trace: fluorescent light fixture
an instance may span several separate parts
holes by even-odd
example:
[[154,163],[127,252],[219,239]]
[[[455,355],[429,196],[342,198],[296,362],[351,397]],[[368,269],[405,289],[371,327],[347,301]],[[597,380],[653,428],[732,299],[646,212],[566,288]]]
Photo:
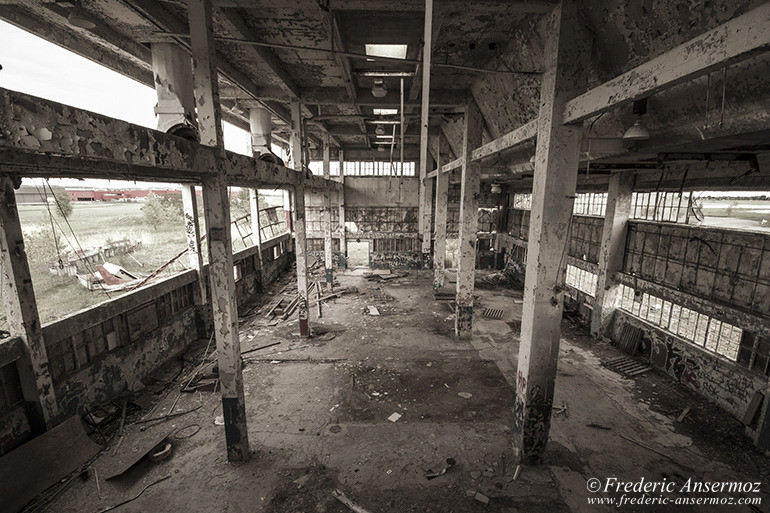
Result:
[[374,108],[373,111],[374,115],[381,115],[385,116],[390,115],[397,115],[398,113],[398,109],[384,108]]
[[374,57],[383,57],[401,59],[406,59],[407,45],[401,44],[365,44],[365,54]]

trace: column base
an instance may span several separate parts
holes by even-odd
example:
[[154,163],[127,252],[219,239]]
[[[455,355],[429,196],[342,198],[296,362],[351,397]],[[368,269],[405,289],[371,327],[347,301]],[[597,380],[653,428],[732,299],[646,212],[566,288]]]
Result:
[[[517,397],[514,409],[513,441],[515,449],[518,453],[519,462],[524,465],[538,465],[545,451],[549,433],[553,401],[553,397],[547,397],[540,392],[538,387],[534,387],[531,391],[523,390],[524,394],[528,392],[531,396],[528,402],[521,398],[521,391],[517,391]],[[525,379],[520,372],[518,380],[520,384]]]
[[445,281],[445,271],[442,269],[434,269],[433,286],[434,290],[438,290],[444,287]]
[[455,324],[455,335],[459,338],[470,338],[472,334],[472,328],[473,306],[460,306],[458,305],[456,309]]
[[222,397],[225,434],[227,449],[227,457],[229,462],[240,462],[248,460],[249,456],[249,447],[246,420],[245,405],[243,399]]

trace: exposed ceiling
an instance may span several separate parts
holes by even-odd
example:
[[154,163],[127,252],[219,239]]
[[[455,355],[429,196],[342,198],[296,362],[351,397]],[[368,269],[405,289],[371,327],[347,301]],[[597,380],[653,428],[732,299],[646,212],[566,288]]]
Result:
[[[404,81],[406,128],[405,153],[415,159],[419,141],[416,121],[419,117],[424,0],[213,0],[223,116],[230,121],[247,128],[246,115],[231,107],[263,105],[273,113],[273,129],[279,141],[287,137],[290,101],[301,100],[312,144],[317,146],[326,131],[333,143],[353,155],[377,155],[372,146],[376,139],[374,119],[398,120],[398,116],[377,116],[374,109],[400,107],[400,80]],[[484,120],[484,143],[537,117],[541,66],[548,29],[547,19],[555,0],[434,0],[430,110],[430,130],[445,139],[452,159],[461,152],[462,109],[470,97],[477,102]],[[650,98],[646,120],[654,138],[631,148],[620,148],[600,160],[621,163],[654,161],[659,152],[690,148],[706,151],[742,150],[767,136],[770,90],[768,55],[762,54],[711,76],[697,79]],[[82,10],[96,22],[95,29],[79,29],[66,22],[74,0],[0,0],[0,18],[152,86],[150,43],[172,42],[188,47],[187,0],[82,0]],[[588,73],[591,88],[759,5],[763,0],[578,0],[582,24],[592,41],[592,66]],[[482,162],[487,175],[507,174],[517,181],[533,149],[532,143]],[[618,138],[634,120],[630,109],[620,109],[586,123],[588,138]],[[364,56],[366,44],[407,44],[406,61],[370,60]],[[388,91],[384,98],[375,98],[371,91],[375,79],[382,80]],[[398,76],[372,77],[377,72]],[[392,133],[392,125],[385,125],[386,133]]]

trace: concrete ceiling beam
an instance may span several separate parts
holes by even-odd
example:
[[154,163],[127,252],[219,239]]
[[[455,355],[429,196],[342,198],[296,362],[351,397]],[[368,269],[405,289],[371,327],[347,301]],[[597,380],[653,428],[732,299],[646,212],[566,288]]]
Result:
[[770,48],[770,1],[705,33],[567,102],[565,106],[564,123],[569,124],[579,122],[612,109],[649,96],[733,63],[749,58]]

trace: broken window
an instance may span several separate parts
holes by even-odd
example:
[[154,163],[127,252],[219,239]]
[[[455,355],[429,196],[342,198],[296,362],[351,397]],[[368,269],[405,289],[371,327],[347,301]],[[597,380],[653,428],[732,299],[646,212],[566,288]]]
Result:
[[[752,349],[746,348],[744,332],[741,328],[647,293],[641,293],[625,285],[620,285],[620,308],[659,327],[708,350],[749,367]],[[763,364],[762,371],[764,372],[767,356],[770,352],[770,343],[767,349],[761,356]],[[568,265],[568,285],[570,285],[570,270]],[[576,272],[572,271],[573,280]],[[739,349],[742,355],[739,359]]]

